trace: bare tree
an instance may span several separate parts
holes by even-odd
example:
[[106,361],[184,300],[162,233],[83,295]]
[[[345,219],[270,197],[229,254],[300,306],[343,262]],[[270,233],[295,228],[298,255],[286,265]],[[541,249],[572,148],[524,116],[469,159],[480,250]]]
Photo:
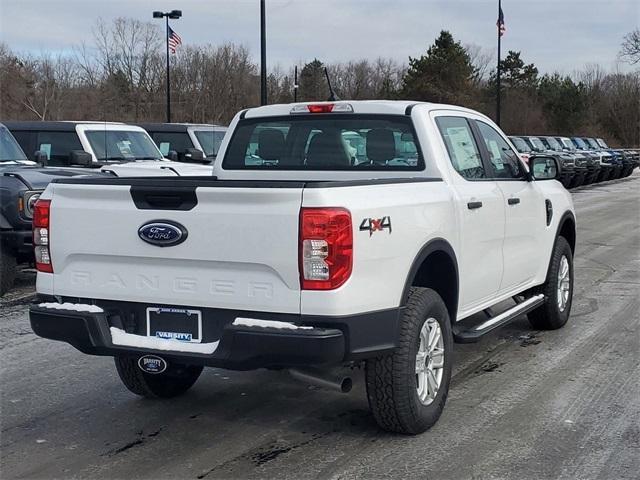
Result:
[[474,78],[474,80],[477,87],[488,80],[495,58],[492,53],[475,44],[466,44],[465,48],[471,60],[472,65],[475,67],[476,71]]
[[622,59],[633,65],[640,63],[640,29],[635,29],[627,34],[624,38],[619,55]]

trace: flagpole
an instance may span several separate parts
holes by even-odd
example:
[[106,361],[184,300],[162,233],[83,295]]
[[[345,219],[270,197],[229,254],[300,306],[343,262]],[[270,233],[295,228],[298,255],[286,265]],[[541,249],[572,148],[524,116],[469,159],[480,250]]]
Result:
[[[498,44],[498,52],[497,75],[497,94],[496,117],[496,124],[500,127],[501,119],[501,27],[497,24]],[[501,0],[498,0],[498,17],[500,20],[501,4]]]
[[166,111],[167,123],[171,123],[171,114],[170,79],[170,67],[169,44],[169,27],[168,23],[169,17],[167,14],[166,19],[166,98],[167,102],[166,107]]

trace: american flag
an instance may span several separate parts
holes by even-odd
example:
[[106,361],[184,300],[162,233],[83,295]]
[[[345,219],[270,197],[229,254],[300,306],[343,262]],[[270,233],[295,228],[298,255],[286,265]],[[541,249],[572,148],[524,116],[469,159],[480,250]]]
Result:
[[168,30],[168,41],[169,49],[171,53],[175,54],[177,49],[182,43],[181,37],[174,31],[169,27]]
[[496,25],[498,28],[498,33],[501,38],[504,34],[505,34],[507,30],[504,19],[504,15],[501,6],[499,9],[499,16]]

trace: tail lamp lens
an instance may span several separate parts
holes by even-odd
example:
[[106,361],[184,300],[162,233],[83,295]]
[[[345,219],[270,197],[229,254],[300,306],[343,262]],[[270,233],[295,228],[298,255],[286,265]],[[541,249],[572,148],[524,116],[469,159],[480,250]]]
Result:
[[300,215],[300,243],[299,247],[300,263],[301,288],[307,290],[329,290],[338,288],[346,282],[351,275],[353,250],[353,237],[352,222],[350,212],[343,208],[302,208]]
[[50,244],[50,207],[51,201],[47,200],[39,199],[33,207],[33,239],[36,269],[41,272],[53,273],[53,270],[49,248]]

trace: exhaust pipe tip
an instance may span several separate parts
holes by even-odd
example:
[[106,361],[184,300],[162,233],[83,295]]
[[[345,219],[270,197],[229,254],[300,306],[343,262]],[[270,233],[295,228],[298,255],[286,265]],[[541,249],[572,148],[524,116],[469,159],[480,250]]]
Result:
[[353,387],[353,379],[347,375],[341,375],[331,371],[324,371],[312,369],[290,369],[289,372],[291,376],[297,380],[310,384],[342,393],[347,393],[351,391]]
[[352,390],[353,386],[353,382],[351,378],[349,377],[344,377],[340,385],[340,389],[342,393],[348,393]]

